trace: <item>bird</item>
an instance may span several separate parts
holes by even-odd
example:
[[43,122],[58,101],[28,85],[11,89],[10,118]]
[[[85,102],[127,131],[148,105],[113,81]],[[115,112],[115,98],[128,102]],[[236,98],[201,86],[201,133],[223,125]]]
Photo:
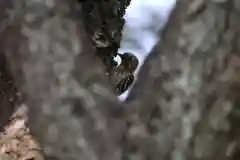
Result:
[[136,69],[139,63],[139,60],[138,59],[133,53],[129,52],[125,52],[122,54],[118,54],[120,53],[116,54],[121,58],[121,62],[120,67],[121,67],[125,69],[129,72],[134,73],[134,72]]
[[135,78],[134,76],[134,72],[136,69],[139,63],[138,59],[134,54],[129,52],[124,52],[126,53],[120,54],[118,52],[117,56],[119,56],[121,60],[120,59],[120,63],[118,63],[116,62],[117,65],[111,69],[109,76],[110,77],[110,81],[113,85],[115,88],[116,94],[119,95],[120,95],[126,91],[133,83]]

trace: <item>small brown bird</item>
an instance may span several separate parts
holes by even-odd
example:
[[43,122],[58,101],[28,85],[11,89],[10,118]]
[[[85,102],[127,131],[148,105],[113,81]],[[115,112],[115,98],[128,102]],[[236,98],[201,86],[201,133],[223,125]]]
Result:
[[118,55],[121,59],[121,63],[113,68],[110,73],[110,79],[111,83],[115,86],[116,90],[116,94],[119,95],[123,93],[131,86],[134,81],[134,76],[133,74],[137,67],[139,63],[138,59],[137,58],[134,54],[127,52],[123,53],[125,54],[118,54]]
[[123,93],[130,87],[134,80],[134,77],[132,73],[128,72],[125,70],[121,68],[114,68],[111,73],[110,78],[111,83],[112,83],[115,88],[116,94],[119,95]]
[[121,59],[122,64],[121,62],[120,66],[124,68],[130,72],[133,73],[136,69],[139,63],[139,62],[137,58],[134,54],[129,52],[126,52],[122,54],[117,54]]

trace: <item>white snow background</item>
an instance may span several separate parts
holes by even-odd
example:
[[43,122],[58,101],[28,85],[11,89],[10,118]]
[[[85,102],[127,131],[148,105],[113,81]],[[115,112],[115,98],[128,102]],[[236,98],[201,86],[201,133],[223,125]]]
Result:
[[[125,19],[125,24],[123,30],[123,34],[119,50],[118,52],[121,54],[125,52],[129,52],[134,53],[137,57],[140,63],[134,74],[136,80],[139,72],[146,58],[158,40],[158,34],[160,30],[164,27],[168,19],[171,12],[176,4],[176,0],[132,0],[130,4],[126,10]],[[128,90],[118,97],[120,101],[124,101],[127,97],[132,88],[131,86]],[[120,59],[115,59],[118,60]]]

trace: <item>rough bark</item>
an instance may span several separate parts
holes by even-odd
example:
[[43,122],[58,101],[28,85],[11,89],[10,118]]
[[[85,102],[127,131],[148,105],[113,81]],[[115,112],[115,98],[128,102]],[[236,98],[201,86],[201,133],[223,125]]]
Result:
[[47,155],[51,155],[60,159],[112,159],[120,159],[121,155],[120,140],[122,137],[125,126],[125,121],[121,120],[123,109],[115,104],[116,98],[111,92],[111,88],[108,84],[103,65],[100,60],[94,55],[94,51],[90,44],[83,27],[81,19],[81,6],[73,1],[66,1],[62,0],[54,1],[35,1],[29,0],[27,1],[12,1],[9,14],[12,19],[9,20],[9,25],[3,33],[6,37],[3,42],[2,47],[9,61],[14,78],[18,84],[29,96],[26,102],[29,107],[29,125],[32,132],[36,135],[43,147],[43,149]]
[[216,1],[192,0],[179,0],[175,10],[161,35],[162,39],[156,46],[146,61],[139,75],[139,79],[126,103],[121,105],[112,93],[112,87],[108,83],[103,64],[95,55],[95,50],[89,36],[92,32],[86,34],[79,5],[73,1],[56,0],[50,1],[44,0],[36,1],[30,0],[22,1],[18,0],[9,5],[9,22],[1,37],[1,49],[7,56],[15,81],[29,96],[26,102],[29,107],[29,126],[42,145],[44,151],[51,159],[76,160],[80,159],[97,160],[116,160],[120,159],[139,160],[177,159],[190,160],[218,160],[237,159],[237,150],[239,150],[239,128],[237,124],[239,120],[238,110],[239,106],[239,31],[238,5],[232,5],[235,1],[228,0],[222,3]]
[[88,1],[82,2],[83,14],[83,19],[86,30],[88,34],[91,38],[93,47],[96,49],[96,55],[103,61],[105,65],[107,70],[113,65],[113,56],[115,56],[118,50],[120,44],[122,33],[122,29],[124,24],[124,20],[123,16],[125,12],[126,7],[130,4],[130,0],[101,0],[97,1]]
[[151,55],[144,65],[139,76],[139,80],[135,86],[128,100],[129,106],[138,105],[138,112],[140,116],[140,121],[148,132],[150,127],[153,131],[147,134],[152,136],[151,140],[158,144],[158,153],[163,152],[162,156],[168,154],[170,159],[207,159],[211,160],[236,158],[239,146],[238,138],[239,128],[234,121],[240,118],[236,113],[238,109],[239,93],[238,89],[239,83],[238,75],[239,61],[238,47],[239,45],[239,19],[237,16],[237,11],[231,0],[223,2],[211,1],[198,1],[180,0],[177,7],[173,13],[162,35],[162,39],[153,50]]

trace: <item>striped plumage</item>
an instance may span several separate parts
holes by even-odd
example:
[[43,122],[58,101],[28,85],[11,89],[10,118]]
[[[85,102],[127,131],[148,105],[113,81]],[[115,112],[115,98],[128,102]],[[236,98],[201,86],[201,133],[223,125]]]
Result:
[[122,54],[118,54],[121,58],[121,64],[120,64],[112,69],[110,73],[110,79],[111,83],[115,86],[117,96],[125,92],[131,85],[134,81],[134,76],[133,74],[138,65],[138,59],[131,53],[125,52],[127,53]]

